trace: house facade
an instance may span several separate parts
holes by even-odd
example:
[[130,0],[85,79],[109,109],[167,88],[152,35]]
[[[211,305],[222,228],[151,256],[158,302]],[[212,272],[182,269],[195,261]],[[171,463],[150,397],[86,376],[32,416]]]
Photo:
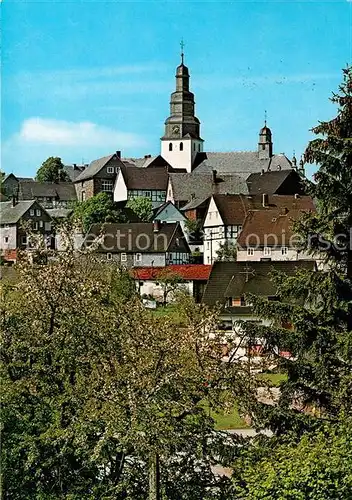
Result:
[[37,234],[41,234],[45,239],[47,246],[54,247],[54,239],[52,236],[51,217],[47,212],[37,201],[33,200],[19,201],[14,197],[11,201],[1,202],[0,207],[1,211],[0,228],[0,250],[5,259],[10,255],[14,257],[8,260],[14,260],[17,254],[12,251],[17,250],[23,250],[30,247],[30,242],[28,236],[28,232],[25,225],[29,224],[30,230]]
[[161,223],[159,220],[152,223],[138,223],[116,224],[111,223],[101,224],[93,224],[86,236],[83,243],[83,248],[88,248],[99,238],[99,244],[96,250],[97,254],[104,260],[111,261],[127,268],[138,267],[163,267],[172,264],[188,264],[190,260],[190,250],[180,224],[178,223]]

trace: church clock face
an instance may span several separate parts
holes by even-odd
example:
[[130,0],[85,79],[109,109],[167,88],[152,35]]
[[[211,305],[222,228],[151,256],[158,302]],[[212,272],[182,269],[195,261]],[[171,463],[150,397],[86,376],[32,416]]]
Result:
[[180,130],[179,126],[175,125],[172,129],[172,130],[174,134],[178,134]]

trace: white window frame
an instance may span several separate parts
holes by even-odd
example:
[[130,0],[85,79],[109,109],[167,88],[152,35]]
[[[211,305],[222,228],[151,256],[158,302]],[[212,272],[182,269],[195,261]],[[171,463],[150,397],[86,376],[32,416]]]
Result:
[[142,254],[140,253],[136,253],[134,257],[135,261],[137,262],[141,262],[142,260]]
[[264,256],[271,256],[271,248],[269,247],[264,247],[264,248],[263,252]]
[[254,248],[252,247],[248,247],[247,250],[247,256],[254,256]]
[[[102,191],[105,192],[113,192],[113,182],[109,180],[103,180],[102,183]],[[106,189],[107,185],[109,185],[109,189]],[[105,183],[105,187],[104,185]]]
[[112,260],[112,253],[107,253],[106,256],[107,260]]
[[281,248],[281,254],[283,255],[287,255],[288,253],[288,247],[286,246],[282,247]]
[[36,209],[36,216],[40,217],[41,215],[41,210],[40,209]]
[[121,262],[126,262],[127,260],[127,254],[125,253],[121,253]]
[[28,242],[26,234],[25,236],[24,234],[21,238],[21,244],[23,245],[27,245]]
[[30,209],[30,216],[35,216],[35,210],[34,209]]
[[33,223],[33,230],[36,230],[34,231],[38,230],[38,223],[39,222],[35,221]]
[[114,167],[110,166],[108,166],[107,169],[107,173],[110,174],[114,173]]
[[39,223],[39,227],[42,228],[44,227],[44,223],[43,220],[40,220]]

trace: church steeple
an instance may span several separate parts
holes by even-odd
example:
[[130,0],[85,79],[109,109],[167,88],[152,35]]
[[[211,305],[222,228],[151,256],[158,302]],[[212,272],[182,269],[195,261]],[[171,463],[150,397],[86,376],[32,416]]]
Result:
[[[203,141],[200,136],[200,121],[195,115],[195,104],[194,95],[189,89],[189,83],[190,77],[188,68],[184,63],[184,45],[181,41],[181,63],[176,70],[176,90],[171,94],[170,107],[170,115],[165,122],[165,131],[164,135],[161,139],[161,154],[170,164],[176,168],[186,168],[190,171],[196,153],[202,151],[202,145]],[[186,150],[190,153],[186,155]],[[177,152],[182,154],[174,154]]]
[[258,150],[259,158],[264,159],[270,159],[273,155],[273,151],[272,134],[270,129],[267,125],[267,114],[265,110],[265,116],[264,127],[260,130],[259,135]]

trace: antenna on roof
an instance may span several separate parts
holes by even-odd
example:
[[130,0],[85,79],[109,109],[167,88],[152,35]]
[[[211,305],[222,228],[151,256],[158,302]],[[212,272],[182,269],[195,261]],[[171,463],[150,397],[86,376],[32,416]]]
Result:
[[249,280],[249,275],[255,276],[255,270],[249,267],[247,263],[246,264],[244,268],[244,271],[240,271],[239,274],[246,274],[246,280],[244,281],[248,282]]

